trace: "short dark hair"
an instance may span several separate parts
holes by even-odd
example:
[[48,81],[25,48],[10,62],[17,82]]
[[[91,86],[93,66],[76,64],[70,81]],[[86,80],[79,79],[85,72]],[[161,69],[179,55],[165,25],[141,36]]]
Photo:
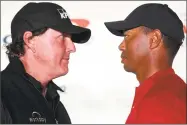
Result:
[[[20,35],[20,37],[19,35],[15,41],[13,41],[7,45],[6,46],[6,50],[7,48],[6,54],[7,54],[9,58],[17,56],[18,57],[23,56],[25,54],[24,45],[25,44],[23,39],[23,35]],[[32,31],[33,36],[31,38],[35,36],[37,36],[41,35],[46,32],[48,28],[44,27],[46,28],[37,29],[39,30]]]
[[[162,37],[165,48],[167,48],[167,51],[170,58],[171,59],[173,60],[177,53],[179,49],[182,44],[182,40],[180,41],[175,41],[175,40],[171,38],[166,35],[165,36],[162,32]],[[147,34],[152,31],[153,31],[153,29],[143,26],[142,28],[144,33]]]

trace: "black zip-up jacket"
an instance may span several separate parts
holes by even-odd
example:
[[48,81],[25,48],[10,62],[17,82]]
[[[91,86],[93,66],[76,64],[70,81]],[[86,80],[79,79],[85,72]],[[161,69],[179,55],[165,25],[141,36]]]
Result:
[[6,68],[6,69],[1,72],[1,101],[3,102],[1,105],[1,123],[11,123],[28,124],[32,123],[37,124],[41,123],[52,124],[57,124],[55,123],[64,124],[71,124],[71,121],[67,112],[65,108],[59,99],[59,95],[57,92],[57,90],[63,91],[58,86],[51,81],[48,85],[46,94],[45,98],[42,94],[42,88],[40,83],[35,79],[31,76],[27,74],[21,61],[16,57],[10,59],[10,62]]

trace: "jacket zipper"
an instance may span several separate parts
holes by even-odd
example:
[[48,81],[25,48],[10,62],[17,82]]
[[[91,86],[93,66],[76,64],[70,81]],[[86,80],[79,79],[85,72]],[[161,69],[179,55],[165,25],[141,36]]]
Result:
[[[46,99],[37,88],[33,85],[31,81],[24,76],[23,77],[32,84],[37,91],[37,92],[41,93],[40,94],[44,99],[48,108],[51,110],[48,105],[48,103]],[[57,122],[55,115],[55,112],[54,113],[54,117],[56,124],[58,124],[58,120]],[[57,105],[55,109],[56,112],[57,107]],[[58,101],[58,103],[59,103],[59,102]]]
[[55,115],[57,107],[58,107],[59,101],[58,99],[58,102],[55,108],[54,113],[55,120],[58,125],[58,122],[56,118],[56,115]]

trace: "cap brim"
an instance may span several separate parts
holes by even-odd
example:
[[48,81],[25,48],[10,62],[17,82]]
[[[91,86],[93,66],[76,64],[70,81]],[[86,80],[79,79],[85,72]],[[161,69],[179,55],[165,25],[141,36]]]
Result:
[[63,33],[66,33],[71,34],[71,38],[73,42],[78,43],[85,43],[90,39],[91,35],[91,30],[87,28],[79,27],[80,26],[71,25],[67,27],[64,27],[63,25],[59,25],[57,26],[53,26],[52,28]]
[[124,20],[120,21],[106,22],[104,23],[108,30],[113,34],[117,36],[124,36],[123,32],[136,27],[139,25],[136,25],[128,24],[128,22]]

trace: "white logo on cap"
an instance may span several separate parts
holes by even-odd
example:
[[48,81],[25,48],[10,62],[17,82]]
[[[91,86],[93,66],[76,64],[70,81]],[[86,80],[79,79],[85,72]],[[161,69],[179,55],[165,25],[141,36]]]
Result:
[[62,19],[65,19],[69,17],[67,13],[64,9],[57,9]]

